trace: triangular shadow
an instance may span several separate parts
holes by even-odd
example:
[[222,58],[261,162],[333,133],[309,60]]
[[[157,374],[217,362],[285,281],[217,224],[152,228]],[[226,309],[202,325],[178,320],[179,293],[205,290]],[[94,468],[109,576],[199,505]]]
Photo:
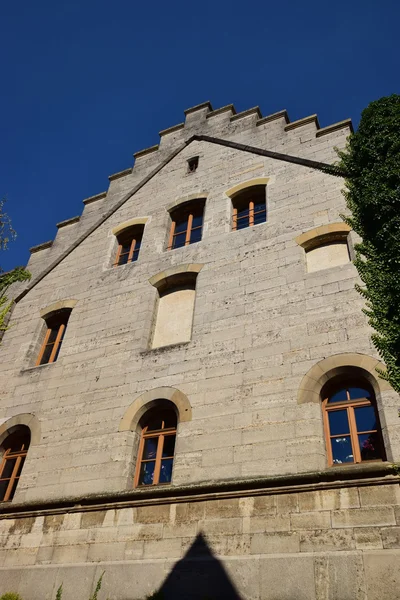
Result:
[[159,597],[163,600],[175,600],[179,598],[183,600],[242,600],[230,579],[222,564],[214,554],[203,534],[199,533],[183,558],[177,562],[159,590]]

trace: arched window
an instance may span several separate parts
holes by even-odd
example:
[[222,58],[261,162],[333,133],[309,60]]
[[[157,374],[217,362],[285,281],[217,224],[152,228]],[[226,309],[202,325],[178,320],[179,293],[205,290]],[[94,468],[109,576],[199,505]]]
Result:
[[202,239],[203,215],[204,215],[205,199],[198,199],[183,203],[171,212],[171,227],[169,240],[167,249],[170,250],[198,242]]
[[125,229],[118,234],[117,233],[118,246],[114,266],[119,266],[130,262],[134,262],[138,260],[144,229],[144,225],[139,224]]
[[26,426],[17,426],[8,436],[3,442],[0,447],[0,501],[4,502],[12,500],[16,490],[30,443],[30,429]]
[[302,234],[296,238],[296,242],[305,250],[306,256],[306,260],[307,272],[313,272],[342,265],[350,262],[350,256],[348,243],[348,239],[350,228],[347,224],[341,222],[337,223],[332,223],[314,228]]
[[237,230],[253,226],[266,221],[267,214],[266,203],[266,185],[253,185],[238,192],[232,196],[232,205],[233,209],[232,218],[232,229]]
[[175,411],[171,408],[162,409],[154,408],[147,412],[144,416],[141,423],[142,428],[135,479],[135,487],[149,485],[167,484],[171,482],[174,456],[177,424],[177,417]]
[[71,312],[71,308],[62,308],[64,309],[55,311],[44,317],[47,326],[47,330],[36,362],[36,366],[55,362],[57,360],[65,334],[66,328]]
[[384,459],[384,448],[374,394],[372,389],[366,381],[349,379],[345,380],[337,378],[325,386],[322,396],[323,400],[324,426],[327,444],[328,460],[330,465],[338,465],[352,463],[358,463]]

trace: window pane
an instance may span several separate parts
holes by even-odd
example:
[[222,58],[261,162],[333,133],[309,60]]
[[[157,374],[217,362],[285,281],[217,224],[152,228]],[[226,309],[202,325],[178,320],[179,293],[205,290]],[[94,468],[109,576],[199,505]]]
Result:
[[247,206],[246,208],[240,209],[237,210],[237,215],[238,219],[241,218],[245,217],[249,215],[249,207]]
[[166,459],[161,461],[161,466],[159,483],[168,483],[171,481],[172,475],[173,459]]
[[173,237],[173,243],[172,247],[174,248],[178,248],[181,247],[185,245],[186,237],[186,231],[185,233],[181,233]]
[[239,230],[243,228],[249,227],[249,221],[248,217],[245,218],[237,221],[237,229]]
[[16,477],[20,478],[19,477],[21,474],[22,469],[25,461],[25,457],[23,457],[22,459],[21,457],[20,463],[17,470]]
[[254,204],[254,212],[264,211],[265,213],[266,209],[266,205],[265,202],[259,202]]
[[193,228],[197,227],[201,227],[203,222],[203,217],[202,212],[201,214],[193,215],[193,219],[192,226]]
[[200,241],[202,236],[202,230],[203,229],[199,228],[191,231],[190,243],[195,243]]
[[357,387],[351,387],[349,388],[348,389],[349,393],[352,400],[363,398],[370,398],[370,394],[366,389]]
[[336,438],[332,438],[331,441],[333,460],[333,464],[339,464],[351,462],[354,462],[351,443],[350,436],[346,436],[344,437]]
[[47,341],[47,344],[53,344],[56,339],[58,332],[59,328],[57,327],[58,328],[53,328],[51,329],[49,337]]
[[153,482],[155,465],[155,461],[151,461],[151,462],[142,463],[141,466],[139,478],[139,484],[146,485],[151,485]]
[[3,501],[9,484],[9,480],[0,480],[0,501]]
[[365,406],[354,409],[357,428],[357,431],[369,431],[377,429],[377,423],[376,418],[375,411],[373,406]]
[[40,364],[47,364],[49,361],[53,348],[53,344],[49,345],[46,345],[44,352],[41,359]]
[[329,423],[330,431],[330,435],[336,435],[349,433],[349,427],[347,411],[346,409],[342,409],[344,410],[332,411],[328,412]]
[[128,262],[128,258],[129,254],[127,253],[120,255],[118,261],[118,265],[122,265],[127,263]]
[[135,249],[132,256],[132,262],[133,262],[137,261],[139,253],[139,248],[135,248]]
[[9,496],[9,500],[13,500],[12,499],[15,493],[19,480],[17,477],[13,482],[10,495]]
[[177,222],[176,221],[175,229],[174,233],[178,233],[187,232],[188,220],[186,217],[184,220]]
[[54,356],[53,362],[55,362],[58,358],[61,348],[61,343],[62,339],[58,345],[56,352]]
[[1,474],[1,478],[4,479],[11,477],[13,470],[15,466],[17,458],[13,459],[10,459],[6,460],[3,470]]
[[121,255],[124,254],[129,254],[129,253],[131,246],[131,241],[128,242],[123,244],[122,243],[121,254]]
[[163,459],[165,457],[173,457],[174,455],[175,441],[175,435],[169,435],[164,437],[164,442],[162,455]]
[[158,441],[159,437],[155,437],[153,438],[149,438],[145,439],[144,446],[144,448],[142,460],[152,459],[156,457]]
[[266,211],[261,211],[263,212],[259,212],[256,214],[254,214],[254,224],[256,224],[261,223],[266,221]]
[[329,403],[347,401],[347,393],[346,388],[344,388],[334,393],[329,399]]
[[358,442],[360,447],[361,457],[363,461],[368,460],[372,460],[381,458],[380,441],[377,433],[370,434],[364,434],[358,435]]

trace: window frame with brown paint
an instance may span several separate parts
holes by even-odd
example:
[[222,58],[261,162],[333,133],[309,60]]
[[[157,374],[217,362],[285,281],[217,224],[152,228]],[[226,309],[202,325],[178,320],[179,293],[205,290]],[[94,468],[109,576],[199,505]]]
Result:
[[[144,225],[135,225],[121,232],[116,236],[117,238],[118,246],[113,266],[116,267],[122,266],[138,260],[142,242],[144,231]],[[121,257],[126,257],[126,260],[121,261]]]
[[35,365],[36,366],[55,363],[57,359],[62,345],[69,318],[71,313],[71,309],[63,309],[45,318],[47,329]]
[[[328,465],[332,467],[347,465],[362,464],[368,462],[380,462],[385,460],[385,451],[381,427],[374,393],[370,385],[366,382],[362,380],[349,378],[339,383],[327,385],[322,395],[323,426],[328,460]],[[349,437],[351,445],[353,461],[343,461],[335,462],[332,444],[333,439],[341,439]],[[362,430],[358,429],[357,421],[355,412],[357,408],[363,407],[373,407],[376,423],[376,428],[368,430]],[[360,448],[359,436],[372,435],[376,435],[378,457],[363,459]],[[347,413],[348,431],[331,435],[331,430],[329,418],[329,414],[333,412],[346,411]],[[352,399],[349,392],[353,389],[359,389],[367,392],[367,396]],[[330,401],[335,395],[345,391],[346,395],[346,400],[331,402]]]
[[[6,486],[3,496],[0,495],[0,502],[8,502],[12,500],[15,494],[30,444],[30,433],[29,428],[22,426],[12,433],[9,434],[1,445],[5,450],[0,462],[0,494],[2,494],[1,487],[2,482],[6,481],[10,482]],[[10,445],[10,440],[14,435],[16,438],[19,433],[21,436],[21,443],[19,444],[20,448],[14,451]],[[3,477],[9,461],[15,461],[15,463],[9,477]]]
[[[172,479],[172,473],[175,455],[175,448],[177,432],[177,418],[173,409],[153,409],[146,414],[141,433],[139,445],[137,462],[134,481],[134,487],[150,487],[156,485],[167,485],[171,483]],[[152,483],[144,483],[142,479],[142,464],[155,462]],[[144,457],[146,441],[151,438],[157,438],[156,453],[154,457]],[[160,482],[160,478],[162,467],[162,461],[172,461],[170,481]],[[174,451],[172,456],[163,456],[165,438],[174,436]],[[160,429],[149,429],[150,425],[158,419],[162,422]],[[169,427],[165,427],[165,414],[175,424]]]
[[[247,187],[233,195],[231,199],[232,205],[232,231],[236,231],[267,222],[267,211],[266,184],[260,184]],[[242,226],[238,227],[240,220],[245,224]],[[256,207],[262,205],[264,206],[262,208],[257,210]],[[260,219],[260,215],[265,217]]]
[[[204,222],[204,216],[206,200],[204,197],[181,204],[171,211],[170,210],[171,224],[167,250],[172,250],[200,242],[202,238]],[[192,240],[193,232],[200,230],[200,238]],[[193,226],[194,219],[200,217],[200,225]],[[175,243],[179,235],[181,236],[183,242],[178,245]],[[183,226],[183,229],[177,232],[177,228]]]

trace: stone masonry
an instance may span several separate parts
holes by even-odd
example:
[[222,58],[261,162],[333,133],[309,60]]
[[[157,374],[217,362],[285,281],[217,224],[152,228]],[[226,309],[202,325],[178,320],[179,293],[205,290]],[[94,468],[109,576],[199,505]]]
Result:
[[[27,424],[33,438],[13,501],[0,504],[0,593],[16,590],[27,600],[53,600],[59,583],[64,582],[63,600],[86,599],[99,575],[105,570],[102,594],[112,600],[140,600],[161,587],[165,598],[218,598],[250,600],[398,600],[400,583],[400,494],[396,463],[400,461],[399,396],[377,375],[378,357],[373,348],[361,298],[354,288],[358,273],[350,261],[341,260],[307,271],[305,250],[295,239],[316,228],[335,227],[345,209],[342,178],[317,164],[333,165],[352,128],[349,120],[321,129],[315,115],[290,124],[286,111],[262,118],[258,107],[238,114],[232,105],[215,110],[206,103],[185,111],[185,122],[160,132],[160,144],[135,154],[135,166],[110,177],[109,190],[85,200],[83,215],[59,223],[55,240],[33,248],[28,266],[33,276],[27,287],[17,289],[11,324],[0,345],[0,443],[13,425]],[[331,376],[344,372],[365,377],[375,391],[387,461],[329,468],[321,407],[321,389]],[[146,407],[164,397],[177,405],[178,431],[171,485],[132,489],[139,440],[138,419]],[[176,271],[197,271],[191,341],[150,349],[158,293],[154,281]],[[232,232],[229,190],[250,181],[266,181],[268,222]],[[169,209],[193,198],[206,198],[202,241],[168,252]],[[45,331],[41,310],[67,302],[73,306],[59,358],[52,364],[34,366]],[[141,219],[145,226],[139,261],[113,268],[117,243],[113,229],[132,219]],[[194,173],[188,173],[187,160],[198,155],[200,164]],[[349,232],[349,256],[356,238]]]

